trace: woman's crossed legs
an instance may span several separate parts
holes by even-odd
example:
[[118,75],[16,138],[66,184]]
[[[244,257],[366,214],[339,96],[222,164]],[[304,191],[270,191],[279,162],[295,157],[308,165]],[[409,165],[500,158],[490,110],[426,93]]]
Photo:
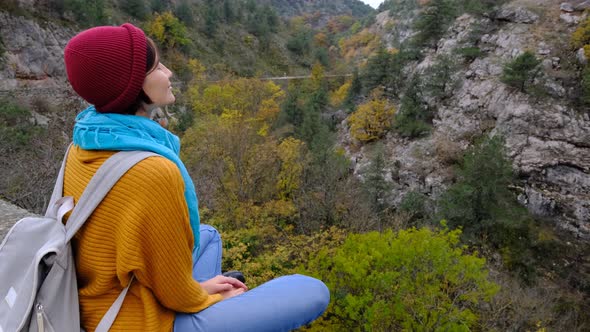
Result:
[[[226,331],[251,331],[255,332],[272,331],[289,331],[310,323],[321,315],[328,306],[330,296],[328,288],[319,280],[301,275],[290,275],[274,279],[242,294],[217,303],[200,312],[192,314],[176,313],[174,332],[205,331],[209,332]],[[198,257],[193,256],[193,277],[200,282],[207,280],[221,273],[221,240],[218,233],[213,227],[206,225],[201,225],[200,232],[200,239],[201,249]]]

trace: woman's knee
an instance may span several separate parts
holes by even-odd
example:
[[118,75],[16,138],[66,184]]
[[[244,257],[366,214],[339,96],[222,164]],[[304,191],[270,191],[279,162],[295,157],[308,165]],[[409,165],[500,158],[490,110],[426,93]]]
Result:
[[322,281],[315,278],[298,274],[287,276],[287,277],[292,279],[293,282],[297,283],[298,287],[297,287],[305,299],[305,305],[314,311],[320,314],[324,312],[328,306],[330,301],[330,292],[327,286]]
[[202,240],[204,240],[208,242],[211,242],[220,241],[221,239],[220,235],[216,228],[210,225],[205,224],[201,224],[199,228]]

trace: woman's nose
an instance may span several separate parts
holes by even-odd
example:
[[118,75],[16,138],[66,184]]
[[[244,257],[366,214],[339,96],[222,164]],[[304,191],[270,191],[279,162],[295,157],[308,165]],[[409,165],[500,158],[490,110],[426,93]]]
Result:
[[166,75],[169,79],[170,78],[173,76],[173,72],[164,65],[162,63],[162,66],[165,70]]

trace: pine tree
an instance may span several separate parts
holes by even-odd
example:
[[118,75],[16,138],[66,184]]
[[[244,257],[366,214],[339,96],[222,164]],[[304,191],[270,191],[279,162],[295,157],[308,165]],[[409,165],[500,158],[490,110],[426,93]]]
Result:
[[453,0],[431,0],[421,13],[416,22],[415,27],[418,32],[414,40],[418,46],[431,46],[439,40],[446,31],[450,24],[456,17],[458,13],[456,5]]
[[383,45],[381,45],[378,50],[375,56],[371,57],[368,61],[365,69],[362,76],[363,83],[363,87],[366,91],[370,91],[380,86],[389,86],[389,78],[391,59],[391,54],[387,51]]
[[381,232],[385,212],[387,208],[387,198],[388,194],[391,189],[391,184],[385,180],[383,174],[385,167],[385,161],[383,148],[383,144],[379,144],[375,147],[375,151],[366,175],[365,186],[372,208],[379,220],[379,231]]
[[528,50],[504,67],[503,74],[501,78],[502,82],[517,88],[520,92],[525,92],[526,89],[534,80],[539,71],[541,61],[537,59],[533,53]]
[[430,110],[427,107],[423,99],[422,94],[421,80],[418,75],[414,75],[410,81],[401,101],[400,111],[395,121],[396,122],[395,127],[402,136],[411,137],[419,137],[427,133],[430,129],[429,123],[432,117]]

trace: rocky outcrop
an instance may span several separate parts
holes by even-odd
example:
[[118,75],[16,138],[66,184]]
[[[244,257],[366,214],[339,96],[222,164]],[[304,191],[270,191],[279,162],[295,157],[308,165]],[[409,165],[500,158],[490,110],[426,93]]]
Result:
[[14,224],[16,222],[22,218],[29,216],[35,216],[35,214],[29,212],[16,206],[9,203],[0,199],[0,244],[5,236],[9,230]]
[[[475,136],[500,134],[505,138],[507,150],[522,186],[517,192],[520,202],[536,215],[554,221],[556,226],[567,229],[580,237],[590,238],[590,115],[569,106],[570,92],[557,77],[569,76],[573,73],[561,73],[560,40],[546,39],[533,33],[548,23],[542,22],[537,14],[525,8],[509,4],[500,9],[494,17],[477,19],[468,15],[461,16],[423,61],[407,70],[423,71],[434,63],[437,55],[452,55],[455,48],[477,46],[484,54],[461,69],[458,75],[463,79],[449,99],[434,101],[438,110],[431,137],[415,140],[405,140],[392,133],[383,142],[390,156],[386,173],[393,185],[392,204],[397,204],[409,191],[417,191],[435,199],[452,181],[453,176],[448,164],[471,144]],[[543,63],[543,70],[534,83],[543,88],[547,97],[536,98],[508,86],[500,81],[504,65],[527,50],[533,50]],[[370,154],[364,146],[358,151],[350,153],[356,162],[354,171],[361,176],[369,163]],[[490,33],[481,34],[474,42],[472,33],[476,28]],[[347,135],[342,135],[343,142],[352,143]],[[561,21],[568,30],[569,23]]]
[[392,16],[389,10],[386,10],[377,14],[375,24],[371,26],[370,31],[373,33],[380,35],[385,44],[388,49],[397,48],[414,34],[414,30],[412,28],[416,12],[412,12],[414,14],[406,13],[400,16],[398,12]]
[[63,57],[63,50],[69,39],[75,34],[74,30],[49,22],[40,23],[34,20],[25,17],[12,15],[6,12],[0,11],[0,37],[4,49],[0,62],[0,97],[15,96],[25,100],[44,98],[48,103],[59,104],[73,95],[66,78]]
[[504,6],[496,13],[495,18],[499,20],[510,21],[508,22],[531,24],[535,22],[539,19],[538,15],[525,8],[517,6],[509,5]]
[[587,9],[590,9],[590,1],[588,0],[572,0],[565,2],[561,3],[560,8],[560,10],[566,12],[583,11]]

